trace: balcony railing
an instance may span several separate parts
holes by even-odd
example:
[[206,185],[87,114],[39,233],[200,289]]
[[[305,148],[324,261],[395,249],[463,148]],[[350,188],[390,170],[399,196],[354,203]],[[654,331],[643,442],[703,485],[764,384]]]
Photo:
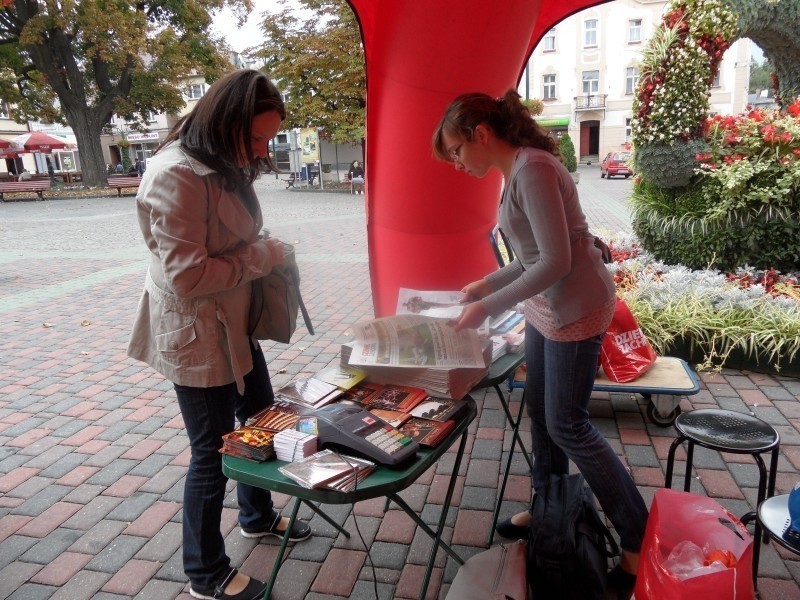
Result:
[[574,97],[576,110],[589,110],[606,107],[606,102],[607,94],[597,94],[593,95],[583,95]]

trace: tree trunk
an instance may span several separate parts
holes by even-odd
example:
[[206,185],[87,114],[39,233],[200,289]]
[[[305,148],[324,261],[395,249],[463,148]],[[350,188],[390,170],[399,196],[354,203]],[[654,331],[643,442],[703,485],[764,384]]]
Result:
[[92,109],[87,107],[83,110],[65,111],[68,123],[72,128],[77,140],[80,156],[82,175],[84,185],[90,187],[107,187],[107,173],[105,161],[103,157],[101,140],[102,124],[94,116]]

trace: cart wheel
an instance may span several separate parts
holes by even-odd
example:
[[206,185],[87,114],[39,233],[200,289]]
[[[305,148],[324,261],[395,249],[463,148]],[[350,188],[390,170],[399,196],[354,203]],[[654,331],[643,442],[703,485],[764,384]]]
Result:
[[653,403],[648,403],[646,409],[649,420],[656,426],[664,428],[671,426],[675,421],[677,417],[681,414],[681,410],[679,406],[676,406],[673,411],[666,415],[661,415],[658,411]]

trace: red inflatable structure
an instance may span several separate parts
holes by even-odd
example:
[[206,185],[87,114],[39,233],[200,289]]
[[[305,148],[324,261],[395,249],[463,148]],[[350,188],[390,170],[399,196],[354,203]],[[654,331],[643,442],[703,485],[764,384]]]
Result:
[[367,220],[371,281],[376,316],[394,315],[398,289],[458,289],[497,267],[487,238],[495,222],[501,179],[494,175],[479,181],[455,171],[452,165],[435,161],[431,148],[431,136],[448,103],[461,92],[479,91],[498,96],[517,85],[529,56],[543,34],[566,16],[602,2],[597,0],[436,0],[428,3],[415,0],[349,0],[360,22],[366,60],[367,88],[366,180]]

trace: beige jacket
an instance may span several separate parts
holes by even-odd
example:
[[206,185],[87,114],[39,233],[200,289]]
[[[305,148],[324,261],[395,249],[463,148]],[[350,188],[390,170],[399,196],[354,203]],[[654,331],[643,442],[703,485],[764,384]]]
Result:
[[213,387],[236,382],[240,394],[244,391],[243,376],[252,369],[247,322],[252,280],[270,272],[273,259],[265,240],[258,239],[262,226],[262,216],[252,185],[238,194],[223,189],[220,176],[211,168],[186,155],[176,142],[156,154],[148,165],[137,194],[137,206],[139,225],[151,254],[150,264],[128,348],[129,356],[145,362],[174,383],[195,387]]

